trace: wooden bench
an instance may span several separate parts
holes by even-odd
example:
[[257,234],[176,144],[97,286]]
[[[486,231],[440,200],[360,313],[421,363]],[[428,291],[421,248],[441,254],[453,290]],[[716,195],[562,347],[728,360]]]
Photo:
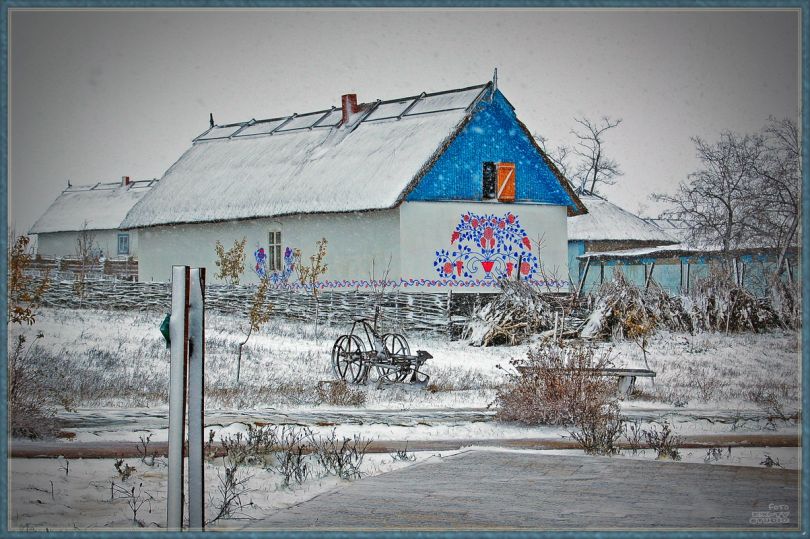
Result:
[[[637,378],[654,378],[656,375],[655,371],[644,369],[612,368],[604,369],[582,369],[586,372],[594,372],[602,376],[617,377],[617,391],[623,395],[627,395],[633,390]],[[522,374],[530,373],[534,368],[520,365],[515,367]]]

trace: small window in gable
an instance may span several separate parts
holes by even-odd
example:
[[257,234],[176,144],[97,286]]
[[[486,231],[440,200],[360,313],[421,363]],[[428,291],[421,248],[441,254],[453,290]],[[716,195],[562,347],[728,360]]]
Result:
[[268,260],[268,271],[280,271],[282,268],[282,258],[281,235],[281,231],[269,231]]
[[495,162],[483,162],[483,199],[494,199],[497,195],[496,188],[497,190],[497,174]]
[[118,233],[118,242],[117,255],[130,255],[129,242],[129,233]]

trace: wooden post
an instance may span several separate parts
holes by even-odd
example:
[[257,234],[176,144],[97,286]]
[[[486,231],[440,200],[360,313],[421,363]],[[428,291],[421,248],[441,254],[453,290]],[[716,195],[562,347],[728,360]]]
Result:
[[581,293],[587,277],[591,262],[591,258],[589,256],[586,261],[586,265],[583,273],[580,279],[576,293],[577,298]]
[[172,266],[172,304],[170,320],[170,360],[168,465],[167,508],[167,529],[178,531],[182,529],[183,518],[184,454],[188,344],[189,274],[189,266]]
[[188,403],[188,489],[189,511],[189,529],[201,531],[204,527],[204,468],[203,463],[204,441],[204,400],[205,316],[205,302],[204,297],[206,268],[195,268],[190,270],[189,317]]
[[645,272],[646,276],[645,283],[645,289],[646,291],[649,287],[650,282],[652,279],[653,272],[655,267],[655,261],[653,261],[650,266],[648,275],[646,269],[646,263],[645,266]]
[[600,285],[604,283],[604,261],[602,260],[600,260]]
[[686,292],[688,295],[690,288],[690,264],[691,264],[690,260],[687,260],[686,269]]

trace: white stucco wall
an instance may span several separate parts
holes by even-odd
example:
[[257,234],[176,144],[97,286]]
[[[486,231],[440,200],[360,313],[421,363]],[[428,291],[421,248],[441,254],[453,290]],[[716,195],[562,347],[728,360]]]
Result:
[[[532,254],[538,255],[548,281],[563,281],[567,285],[551,288],[556,291],[568,291],[567,232],[566,208],[562,206],[531,204],[507,204],[496,202],[406,202],[400,206],[400,237],[403,280],[427,280],[436,282],[417,284],[407,289],[424,291],[452,289],[459,292],[470,291],[498,291],[497,287],[484,285],[494,284],[495,269],[488,276],[479,262],[471,261],[462,268],[476,273],[474,279],[457,274],[455,280],[446,278],[434,265],[437,251],[444,249],[451,254],[463,243],[471,247],[475,256],[480,236],[475,240],[456,240],[451,246],[451,236],[465,214],[488,215],[503,219],[511,212],[530,241]],[[531,276],[534,281],[545,280],[538,270]],[[495,241],[507,242],[506,233],[496,237]],[[485,227],[480,223],[475,232]],[[465,286],[459,286],[459,281],[463,281]]]
[[[37,254],[44,256],[71,257],[76,256],[76,249],[79,232],[55,232],[37,234]],[[127,231],[109,230],[88,231],[93,235],[93,245],[100,248],[106,258],[114,258],[119,256],[117,252],[119,232],[129,234],[129,256],[138,258],[138,232],[134,230]]]
[[399,233],[399,214],[397,210],[361,213],[308,215],[215,223],[153,227],[140,229],[139,281],[164,281],[170,278],[171,266],[176,264],[207,268],[207,281],[217,283],[214,244],[218,239],[227,250],[233,246],[234,240],[246,238],[246,268],[241,283],[257,282],[254,253],[259,246],[267,249],[270,231],[281,230],[283,247],[300,248],[305,264],[316,250],[315,242],[325,236],[328,241],[326,261],[329,270],[320,280],[336,281],[343,285],[341,289],[353,289],[352,285],[342,281],[371,280],[373,270],[375,279],[381,279],[390,260],[390,277],[400,276]]

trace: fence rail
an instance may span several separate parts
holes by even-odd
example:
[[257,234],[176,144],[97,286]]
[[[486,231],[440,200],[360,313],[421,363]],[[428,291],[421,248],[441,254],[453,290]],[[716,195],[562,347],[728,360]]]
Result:
[[[171,288],[169,282],[136,282],[117,279],[101,278],[86,279],[83,284],[83,295],[78,294],[75,279],[56,279],[51,274],[51,282],[43,297],[42,305],[52,307],[168,312],[171,304]],[[382,326],[388,330],[417,331],[448,331],[451,323],[458,323],[458,316],[453,312],[453,293],[413,293],[394,290],[383,294],[380,301]],[[356,291],[321,291],[318,295],[319,318],[330,323],[346,323],[357,317],[373,317],[377,297],[372,293]],[[256,285],[224,285],[210,284],[205,289],[206,308],[213,312],[243,316],[249,311]],[[311,292],[304,290],[272,289],[267,292],[267,301],[278,314],[292,319],[311,320],[315,311],[315,299]]]

